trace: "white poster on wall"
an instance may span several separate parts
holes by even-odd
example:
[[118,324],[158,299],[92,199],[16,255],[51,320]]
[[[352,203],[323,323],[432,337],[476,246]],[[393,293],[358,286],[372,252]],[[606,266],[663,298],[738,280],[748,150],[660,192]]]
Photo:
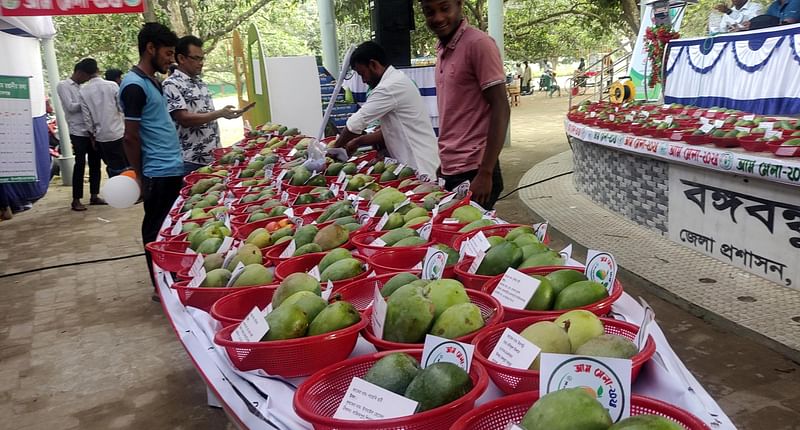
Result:
[[731,175],[715,173],[707,170],[670,164],[669,205],[669,234],[671,240],[707,255],[777,283],[800,289],[800,190],[794,187]]
[[31,182],[37,179],[34,137],[31,108],[29,77],[0,76],[0,183],[9,182]]

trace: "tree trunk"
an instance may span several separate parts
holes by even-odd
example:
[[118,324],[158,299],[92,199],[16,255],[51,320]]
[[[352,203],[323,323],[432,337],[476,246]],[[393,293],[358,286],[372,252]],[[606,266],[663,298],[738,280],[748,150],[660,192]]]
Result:
[[639,6],[636,0],[620,0],[620,4],[623,14],[623,18],[628,26],[630,31],[634,35],[638,34],[640,25],[640,18],[639,14],[640,10]]
[[154,5],[154,0],[145,0],[145,10],[142,14],[145,22],[147,23],[154,22],[158,22],[155,14]]

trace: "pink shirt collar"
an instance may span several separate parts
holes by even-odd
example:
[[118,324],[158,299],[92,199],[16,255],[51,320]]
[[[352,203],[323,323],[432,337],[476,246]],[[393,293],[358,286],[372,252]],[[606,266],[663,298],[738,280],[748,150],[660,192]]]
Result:
[[[458,28],[453,36],[445,47],[451,50],[455,49],[457,44],[460,40],[469,25],[467,18],[463,17],[461,22]],[[441,40],[437,42],[437,52],[444,49]]]

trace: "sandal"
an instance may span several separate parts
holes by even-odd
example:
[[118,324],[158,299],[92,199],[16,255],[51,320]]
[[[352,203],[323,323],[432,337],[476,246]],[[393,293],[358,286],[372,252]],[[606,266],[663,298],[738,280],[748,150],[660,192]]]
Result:
[[71,209],[74,211],[85,211],[87,210],[86,206],[79,202],[73,202],[71,205]]

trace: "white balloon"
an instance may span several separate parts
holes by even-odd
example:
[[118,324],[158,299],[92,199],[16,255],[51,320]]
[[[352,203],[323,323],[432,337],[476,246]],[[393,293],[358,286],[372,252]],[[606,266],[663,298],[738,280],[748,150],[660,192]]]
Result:
[[106,202],[111,206],[117,208],[127,208],[133,205],[138,199],[140,195],[140,189],[138,183],[133,179],[127,176],[122,175],[118,175],[106,181],[101,191],[101,195]]

